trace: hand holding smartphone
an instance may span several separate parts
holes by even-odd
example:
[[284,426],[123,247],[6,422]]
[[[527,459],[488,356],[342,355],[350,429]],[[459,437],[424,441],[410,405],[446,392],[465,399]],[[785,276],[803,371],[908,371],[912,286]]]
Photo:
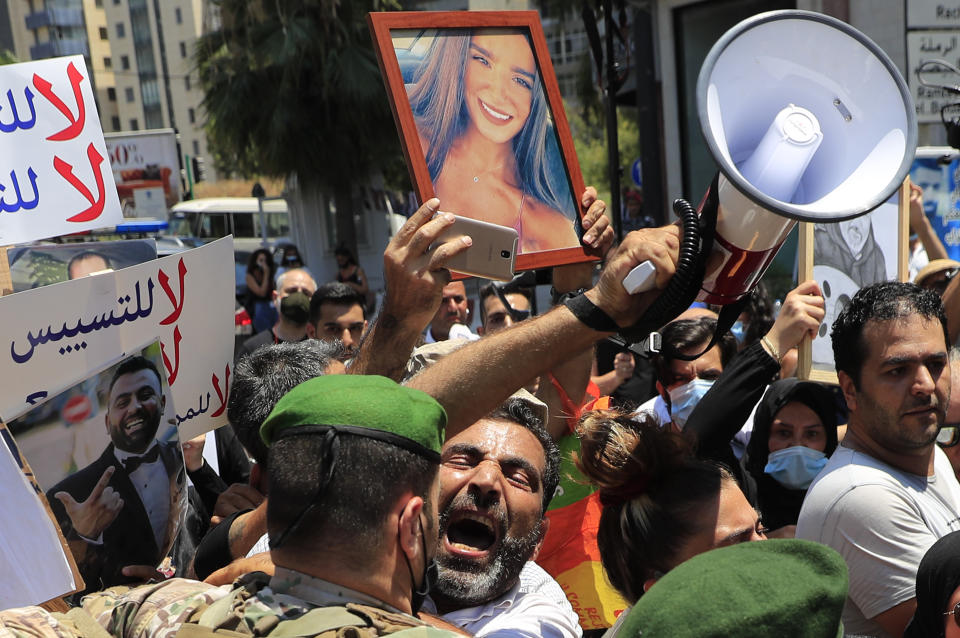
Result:
[[[519,238],[516,229],[455,215],[455,222],[442,233],[426,252],[429,256],[439,245],[466,235],[472,239],[472,245],[465,251],[451,258],[444,266],[450,271],[485,278],[503,281],[508,281],[513,278],[515,261]],[[437,215],[446,214],[438,211]]]

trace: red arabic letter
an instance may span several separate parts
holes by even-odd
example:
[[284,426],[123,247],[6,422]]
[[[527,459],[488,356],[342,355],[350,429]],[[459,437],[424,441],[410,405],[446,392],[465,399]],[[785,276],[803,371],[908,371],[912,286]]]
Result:
[[86,222],[94,220],[102,214],[105,202],[105,187],[101,169],[103,159],[92,143],[88,145],[87,154],[95,178],[97,189],[96,199],[91,192],[83,182],[73,174],[73,166],[57,156],[54,157],[53,163],[55,170],[75,188],[86,199],[90,202],[91,206],[66,220],[72,222]]
[[74,118],[72,111],[54,92],[50,82],[36,74],[33,75],[33,85],[47,100],[69,120],[70,124],[60,131],[46,138],[50,141],[63,141],[75,138],[82,132],[85,124],[85,105],[81,94],[80,82],[84,79],[81,73],[75,68],[74,63],[70,62],[67,69],[67,74],[71,83],[75,100],[77,104],[78,116]]
[[169,278],[161,268],[158,275],[159,282],[174,308],[172,312],[165,318],[158,323],[161,325],[169,325],[177,321],[183,308],[184,300],[184,278],[187,271],[183,258],[181,257],[178,265],[178,269],[180,292],[179,304],[169,284]]
[[221,404],[219,408],[209,416],[213,418],[218,417],[222,415],[227,405],[227,400],[229,396],[229,388],[230,368],[229,363],[225,367],[225,381],[223,391],[221,391],[218,378],[216,374],[212,374],[212,382]]
[[160,343],[162,357],[168,376],[168,382],[170,386],[174,385],[178,373],[179,365],[179,347],[182,337],[178,325],[174,330],[174,358],[175,362],[172,366],[166,353],[163,342]]

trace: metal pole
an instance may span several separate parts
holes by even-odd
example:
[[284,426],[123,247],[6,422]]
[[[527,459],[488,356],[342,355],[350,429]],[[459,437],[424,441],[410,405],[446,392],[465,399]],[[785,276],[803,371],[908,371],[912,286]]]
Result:
[[638,112],[642,169],[643,213],[653,217],[658,225],[666,224],[671,218],[664,196],[661,146],[659,94],[656,80],[653,21],[653,8],[650,2],[641,7],[635,7],[633,12],[636,90]]
[[267,247],[268,245],[268,239],[266,219],[264,208],[264,199],[262,196],[258,196],[258,208],[261,230],[262,246]]
[[603,0],[606,48],[606,88],[605,92],[607,112],[607,128],[609,179],[611,192],[611,209],[614,228],[618,242],[622,240],[620,181],[620,165],[617,130],[617,118],[615,88],[616,66],[614,58],[614,44],[613,40],[614,24],[612,13],[612,0]]

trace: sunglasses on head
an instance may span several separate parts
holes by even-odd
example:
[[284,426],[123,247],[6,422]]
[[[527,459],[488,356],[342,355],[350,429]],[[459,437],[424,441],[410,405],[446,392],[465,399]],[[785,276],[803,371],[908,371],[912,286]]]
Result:
[[949,424],[941,427],[936,439],[937,444],[942,448],[950,448],[960,443],[960,424]]

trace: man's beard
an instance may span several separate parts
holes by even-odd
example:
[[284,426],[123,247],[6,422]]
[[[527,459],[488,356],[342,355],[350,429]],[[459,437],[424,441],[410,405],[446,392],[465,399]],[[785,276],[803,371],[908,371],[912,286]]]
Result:
[[[507,516],[499,504],[485,510],[498,521],[500,543],[490,565],[481,565],[470,559],[438,552],[439,579],[431,591],[431,597],[445,607],[461,608],[475,606],[488,602],[501,596],[517,582],[521,571],[543,537],[543,526],[540,522],[527,535],[516,537],[507,535]],[[439,542],[443,543],[446,536],[450,515],[453,510],[470,507],[474,500],[466,495],[453,500],[440,516],[440,529]]]

